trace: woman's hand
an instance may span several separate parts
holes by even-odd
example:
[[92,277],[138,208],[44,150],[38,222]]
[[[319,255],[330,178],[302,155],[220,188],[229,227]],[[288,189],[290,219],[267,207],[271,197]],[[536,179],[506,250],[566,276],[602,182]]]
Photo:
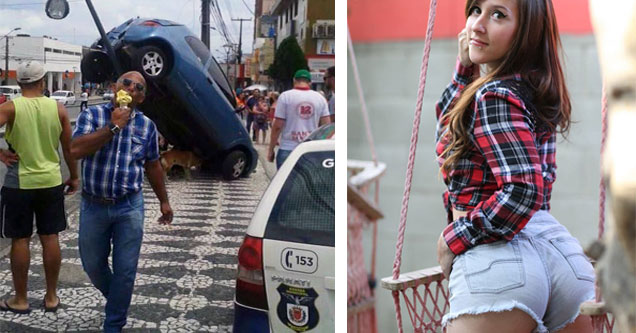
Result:
[[437,244],[437,258],[442,270],[445,277],[449,279],[452,268],[453,261],[455,254],[451,251],[446,242],[442,234],[441,234]]
[[458,35],[459,58],[461,63],[464,67],[469,67],[473,65],[472,61],[470,60],[469,53],[469,39],[467,35],[466,29],[464,28]]

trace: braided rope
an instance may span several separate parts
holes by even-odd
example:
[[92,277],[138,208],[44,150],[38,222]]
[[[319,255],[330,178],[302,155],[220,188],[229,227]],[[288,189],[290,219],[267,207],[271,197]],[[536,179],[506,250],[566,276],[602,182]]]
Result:
[[602,128],[601,147],[600,152],[601,158],[600,175],[601,173],[600,182],[599,214],[598,237],[600,240],[604,234],[605,218],[605,212],[606,190],[604,175],[603,162],[604,157],[607,134],[607,98],[606,93],[603,87],[602,96]]
[[400,220],[398,232],[398,238],[394,263],[393,268],[393,280],[399,277],[402,253],[408,208],[408,203],[410,195],[414,165],[422,108],[425,84],[426,84],[426,74],[428,66],[434,21],[435,20],[436,0],[431,0],[426,38],[423,58],[419,81],[420,83],[418,89],[415,117],[411,137],[404,192],[403,196]]
[[[598,239],[601,239],[604,233],[605,219],[606,186],[605,181],[603,163],[607,134],[607,98],[605,89],[603,86],[602,95],[602,134],[601,138],[600,161],[600,182],[599,186],[600,190],[599,197],[599,212],[598,235]],[[595,302],[601,302],[602,296],[598,283],[595,283]]]
[[[404,193],[403,196],[400,222],[398,230],[398,237],[393,268],[393,279],[398,279],[400,271],[401,260],[408,207],[408,203],[410,195],[412,178],[419,130],[426,78],[429,57],[436,10],[437,0],[431,0],[429,8],[429,13],[426,37],[422,64],[420,73],[415,115],[410,145]],[[396,309],[396,318],[398,326],[398,331],[402,333],[403,329],[399,296],[399,292],[393,291],[394,304]]]
[[375,149],[373,137],[371,132],[371,128],[366,103],[363,92],[355,55],[353,46],[349,30],[348,31],[348,47],[350,59],[350,63],[352,67],[353,72],[357,90],[360,101],[362,114],[363,116],[367,138],[370,148],[373,162],[376,167],[378,165],[377,161],[377,157]]

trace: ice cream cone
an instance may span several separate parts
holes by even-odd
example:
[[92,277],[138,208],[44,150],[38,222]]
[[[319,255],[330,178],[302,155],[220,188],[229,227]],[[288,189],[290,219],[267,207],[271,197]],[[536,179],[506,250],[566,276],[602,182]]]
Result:
[[116,101],[120,108],[127,108],[128,106],[132,101],[132,97],[124,90],[119,90],[116,95]]

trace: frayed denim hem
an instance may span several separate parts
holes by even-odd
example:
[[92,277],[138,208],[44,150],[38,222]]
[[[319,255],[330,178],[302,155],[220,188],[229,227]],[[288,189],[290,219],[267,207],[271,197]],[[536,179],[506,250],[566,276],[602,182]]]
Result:
[[521,303],[514,301],[509,302],[505,303],[504,305],[490,306],[481,306],[474,308],[465,309],[461,311],[453,313],[449,313],[444,316],[442,320],[442,328],[444,329],[448,323],[450,321],[460,316],[465,315],[477,315],[489,312],[498,312],[509,311],[516,308],[526,313],[534,319],[537,324],[537,326],[533,332],[534,333],[547,333],[548,331],[544,325],[542,320],[529,308],[525,305]]
[[[574,322],[580,314],[580,308],[576,311],[575,315],[568,320],[562,324],[558,326],[554,329],[552,331],[556,332],[564,328],[568,325]],[[593,301],[595,300],[595,296],[592,297],[586,301]]]

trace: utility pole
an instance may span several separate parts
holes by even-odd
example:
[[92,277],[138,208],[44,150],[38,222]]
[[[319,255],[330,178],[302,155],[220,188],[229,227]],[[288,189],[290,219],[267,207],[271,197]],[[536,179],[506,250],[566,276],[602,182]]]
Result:
[[226,49],[226,75],[229,79],[230,73],[230,59],[229,55],[232,48],[232,45],[230,44],[226,44],[222,46]]
[[9,62],[9,36],[5,36],[6,43],[5,50],[5,71],[4,76],[3,85],[7,85],[8,83]]
[[8,32],[4,37],[6,41],[5,52],[5,69],[4,74],[3,85],[7,85],[8,84],[9,64],[9,35],[13,32],[22,29],[19,27],[17,27]]
[[240,23],[239,43],[237,57],[238,62],[240,65],[242,58],[242,29],[243,21],[251,21],[251,19],[232,19],[232,21],[239,21]]
[[[233,90],[234,89],[238,87],[239,87],[238,79],[240,63],[237,63],[238,59],[239,59],[238,56],[234,58],[235,60],[234,73],[235,77]],[[236,48],[237,44],[232,44],[234,48],[235,46]],[[241,51],[236,50],[239,52]]]
[[201,0],[202,5],[201,34],[201,39],[208,49],[210,49],[210,0]]
[[236,60],[236,65],[235,69],[236,77],[235,76],[236,82],[235,87],[239,86],[238,81],[239,67],[241,63],[242,59],[242,29],[243,21],[251,21],[251,19],[242,19],[238,18],[240,19],[232,19],[232,21],[238,21],[240,22],[240,26],[239,41]]

